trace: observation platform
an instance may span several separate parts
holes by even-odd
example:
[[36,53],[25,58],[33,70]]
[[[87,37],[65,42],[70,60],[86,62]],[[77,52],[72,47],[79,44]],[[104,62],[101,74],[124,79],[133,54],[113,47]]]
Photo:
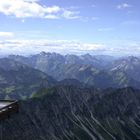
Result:
[[18,101],[16,100],[0,100],[0,121],[4,119],[10,118],[11,115],[15,113],[18,113],[19,109]]

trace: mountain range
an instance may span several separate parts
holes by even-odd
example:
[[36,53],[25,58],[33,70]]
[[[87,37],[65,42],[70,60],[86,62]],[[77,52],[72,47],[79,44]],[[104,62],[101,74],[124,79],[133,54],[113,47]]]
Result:
[[7,58],[1,58],[0,61],[0,95],[1,99],[11,99],[9,98],[18,99],[24,99],[31,96],[31,94],[43,87],[47,87],[52,85],[57,82],[51,77],[44,73],[40,71],[30,67],[26,65]]
[[119,58],[115,58],[111,56],[106,56],[102,55],[98,56],[93,56],[88,54],[79,56],[75,55],[63,55],[55,53],[48,53],[42,52],[39,54],[28,56],[11,55],[6,58],[0,58],[0,99],[19,99],[19,113],[12,115],[11,118],[1,121],[1,138],[5,140],[73,140],[140,140],[140,78],[139,74],[140,70],[140,58],[132,56]]
[[0,58],[0,97],[3,99],[8,99],[12,98],[19,99],[24,99],[32,97],[32,94],[36,93],[39,89],[45,87],[49,87],[57,85],[71,85],[81,87],[94,87],[100,89],[113,88],[117,88],[132,87],[136,89],[140,89],[140,77],[139,73],[140,69],[140,58],[132,56],[120,58],[116,58],[109,56],[92,56],[88,54],[80,56],[72,55],[62,55],[55,53],[48,53],[42,52],[38,54],[26,57],[25,56],[13,55],[8,56],[8,58]]
[[84,84],[91,86],[95,86],[95,87],[103,89],[111,87],[116,87],[114,88],[123,87],[130,87],[139,88],[140,77],[139,73],[140,69],[140,58],[132,56],[120,58],[116,58],[109,56],[99,55],[101,56],[95,56],[88,54],[83,55],[79,56],[75,55],[63,55],[55,53],[48,53],[42,52],[39,54],[33,55],[28,57],[16,55],[10,55],[8,58],[19,62],[27,65],[31,67],[39,70],[49,75],[58,81],[60,81],[66,79],[75,79]]

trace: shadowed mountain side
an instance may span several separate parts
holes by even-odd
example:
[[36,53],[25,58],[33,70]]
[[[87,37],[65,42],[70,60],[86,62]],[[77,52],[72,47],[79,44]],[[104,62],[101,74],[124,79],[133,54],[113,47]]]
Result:
[[44,73],[40,71],[30,67],[26,65],[6,58],[2,58],[4,59],[0,59],[0,97],[4,99],[4,98],[9,99],[9,98],[18,99],[18,98],[23,99],[29,97],[30,97],[30,95],[38,90],[42,87],[47,87],[55,84],[56,82],[54,79]]
[[[51,88],[47,89],[43,89],[34,95],[34,96],[38,98],[27,100],[29,101],[20,102],[20,113],[7,120],[3,124],[3,132],[4,140],[12,140],[10,139],[19,140],[23,140],[27,139],[32,140],[69,140],[123,140],[138,140],[140,136],[140,120],[140,115],[139,117],[140,109],[140,91],[132,88],[127,88],[115,90],[109,90],[108,94],[107,91],[103,91],[101,95],[99,90],[87,88],[77,88],[70,86],[59,86]],[[103,93],[106,92],[106,94]]]

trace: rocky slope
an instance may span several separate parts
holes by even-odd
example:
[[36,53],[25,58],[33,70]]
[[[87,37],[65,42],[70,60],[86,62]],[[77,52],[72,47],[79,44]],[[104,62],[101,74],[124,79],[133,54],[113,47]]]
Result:
[[26,140],[24,139],[33,140],[140,140],[140,115],[139,117],[140,110],[140,91],[129,88],[119,89],[117,90],[113,89],[109,89],[105,91],[100,91],[93,88],[78,88],[70,86],[60,86],[52,88],[43,89],[34,95],[35,99],[31,99],[27,101],[20,101],[20,110],[19,114],[15,114],[9,119],[2,122],[2,132],[4,140]]

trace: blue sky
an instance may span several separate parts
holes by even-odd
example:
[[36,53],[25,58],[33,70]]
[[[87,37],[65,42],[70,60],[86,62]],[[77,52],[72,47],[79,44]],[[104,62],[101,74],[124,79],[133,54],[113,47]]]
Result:
[[37,53],[41,51],[57,52],[62,53],[67,53],[82,54],[86,53],[97,54],[122,55],[140,55],[140,1],[138,0],[4,0],[0,2],[0,54],[26,54]]

